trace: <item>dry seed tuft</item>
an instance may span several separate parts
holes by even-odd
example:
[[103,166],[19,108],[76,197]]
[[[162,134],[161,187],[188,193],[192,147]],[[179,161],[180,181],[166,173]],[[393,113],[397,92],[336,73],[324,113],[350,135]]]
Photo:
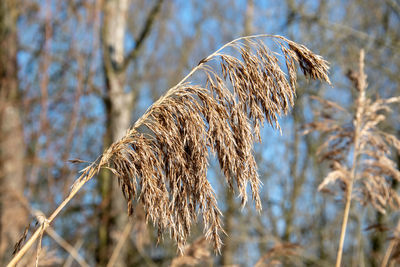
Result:
[[[379,129],[379,123],[385,120],[387,115],[391,111],[390,104],[400,103],[400,97],[394,97],[387,99],[380,99],[372,100],[366,96],[367,82],[367,77],[364,71],[363,51],[360,57],[360,68],[358,72],[348,71],[348,77],[353,84],[359,96],[355,101],[356,109],[355,114],[351,114],[338,104],[315,97],[320,103],[324,112],[318,115],[322,119],[307,125],[306,133],[316,131],[327,134],[327,138],[317,151],[321,160],[330,162],[331,170],[317,189],[325,191],[330,184],[339,183],[342,189],[347,191],[350,184],[354,182],[353,197],[358,199],[363,205],[370,204],[378,211],[385,213],[385,209],[389,207],[397,210],[400,206],[400,197],[391,186],[394,181],[400,181],[400,173],[393,158],[393,152],[400,153],[400,140],[395,136]],[[341,123],[333,114],[342,114],[348,118],[345,123]],[[348,156],[356,153],[354,162],[350,161]],[[351,171],[353,167],[356,171]]]
[[[246,186],[250,184],[253,198],[257,210],[261,210],[261,203],[259,195],[260,182],[253,153],[253,143],[260,140],[260,130],[265,120],[272,126],[279,128],[278,116],[287,113],[294,103],[296,79],[296,64],[298,64],[306,76],[330,82],[327,75],[328,63],[305,47],[279,36],[261,35],[240,38],[229,43],[216,52],[202,60],[183,81],[171,89],[149,108],[121,140],[113,144],[102,156],[99,162],[85,169],[87,181],[102,167],[110,169],[118,178],[123,193],[128,203],[128,215],[133,214],[132,201],[136,199],[143,205],[146,221],[150,220],[158,227],[160,239],[165,228],[169,230],[170,234],[177,244],[180,251],[183,252],[192,224],[200,214],[204,223],[205,238],[212,242],[216,251],[220,250],[222,243],[219,235],[223,231],[221,217],[214,191],[207,178],[209,159],[208,150],[215,154],[230,187],[237,186],[243,206],[247,201]],[[284,56],[289,78],[288,81],[275,52],[271,51],[259,40],[265,37],[272,38]],[[196,71],[202,71],[207,79],[203,85],[194,85],[184,81]],[[229,46],[240,53],[241,59],[220,51]],[[213,61],[219,61],[221,68],[220,73],[209,65]]]

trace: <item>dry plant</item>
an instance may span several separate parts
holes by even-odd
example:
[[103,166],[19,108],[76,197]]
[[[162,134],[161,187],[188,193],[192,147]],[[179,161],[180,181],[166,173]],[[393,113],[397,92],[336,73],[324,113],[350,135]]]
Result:
[[134,232],[135,236],[134,240],[136,249],[137,249],[140,255],[144,254],[144,246],[150,243],[150,239],[145,219],[145,216],[143,208],[141,205],[136,205],[134,213],[136,214],[134,220],[129,220],[125,226],[123,231],[120,235],[114,238],[118,241],[114,248],[110,258],[107,264],[107,267],[111,267],[114,266],[116,261],[120,255],[120,252],[128,239],[131,233]]
[[[108,168],[117,176],[128,205],[128,214],[132,216],[132,201],[136,199],[143,205],[146,222],[150,220],[158,227],[160,238],[165,229],[169,230],[171,237],[176,241],[178,248],[182,253],[193,222],[201,215],[206,239],[212,242],[215,250],[219,252],[221,245],[219,234],[223,231],[221,219],[221,212],[218,207],[214,191],[207,178],[207,170],[210,152],[216,155],[227,182],[231,188],[237,187],[243,206],[247,201],[246,184],[250,183],[253,198],[257,210],[262,210],[259,195],[260,181],[258,177],[256,164],[253,154],[253,143],[260,140],[260,128],[265,120],[272,126],[279,128],[278,116],[287,113],[294,102],[295,94],[297,62],[306,77],[323,80],[329,83],[327,62],[304,46],[280,36],[268,35],[256,35],[236,39],[202,60],[187,76],[150,107],[121,140],[113,144],[94,162],[83,170],[81,175],[73,186],[70,194],[45,222],[51,223],[61,210],[66,205],[85,183],[98,173],[101,168]],[[41,235],[38,229],[9,265],[16,263],[26,250]],[[195,85],[185,81],[195,73],[203,73],[206,80],[203,85]],[[271,38],[281,53],[271,51],[260,39]],[[239,52],[241,59],[221,51],[227,48]],[[288,73],[287,77],[277,57],[283,57]],[[211,61],[219,63],[221,68],[220,72],[212,68]]]
[[193,242],[193,243],[184,250],[184,255],[181,255],[173,259],[171,263],[170,267],[187,266],[194,266],[204,262],[210,259],[211,254],[206,240],[204,237],[201,237]]
[[299,250],[302,248],[297,244],[291,243],[282,243],[276,245],[265,253],[262,256],[256,263],[253,267],[282,266],[284,265],[282,261],[285,259],[290,261],[293,262],[297,262],[300,254]]
[[391,240],[385,253],[381,263],[381,267],[385,267],[389,265],[390,266],[394,266],[395,263],[399,264],[400,262],[400,234],[400,220],[399,220],[396,227],[393,232],[393,237],[391,237]]
[[[70,244],[63,238],[49,225],[46,229],[46,233],[61,247],[67,252],[69,253],[70,257],[76,261],[80,266],[85,267],[89,266],[84,259],[72,245]],[[42,211],[33,208],[25,197],[21,194],[13,190],[10,195],[18,201],[25,210],[29,213],[36,218],[35,226],[39,225],[43,226],[45,225],[43,221],[46,217]],[[40,242],[39,242],[35,257],[35,266],[38,266],[40,257],[40,266],[44,265],[44,258],[47,262],[46,253],[42,254],[43,250]],[[25,240],[30,229],[31,229],[30,223],[25,229],[21,238],[15,245],[13,255],[18,251]],[[30,265],[31,262],[27,261],[26,265]],[[48,248],[44,248],[44,251],[48,251]],[[57,260],[61,261],[61,257]],[[55,255],[51,255],[50,254],[51,258]]]
[[[342,257],[344,241],[352,198],[358,199],[362,205],[370,204],[378,211],[384,213],[387,206],[396,209],[400,207],[400,197],[392,187],[392,182],[400,179],[400,172],[396,167],[396,163],[391,159],[393,150],[400,152],[400,141],[393,135],[379,129],[378,124],[385,120],[391,104],[400,102],[400,97],[372,100],[366,96],[367,77],[364,71],[364,51],[361,49],[358,72],[350,71],[348,75],[358,93],[358,97],[355,102],[356,109],[354,115],[336,103],[317,98],[323,107],[323,112],[317,116],[323,119],[309,124],[305,132],[318,131],[328,135],[327,139],[319,148],[317,153],[321,160],[329,162],[331,170],[319,186],[320,191],[328,190],[328,186],[335,183],[339,184],[345,195],[345,207],[337,258],[336,266],[340,266]],[[345,114],[350,120],[343,124],[335,118],[335,114]]]

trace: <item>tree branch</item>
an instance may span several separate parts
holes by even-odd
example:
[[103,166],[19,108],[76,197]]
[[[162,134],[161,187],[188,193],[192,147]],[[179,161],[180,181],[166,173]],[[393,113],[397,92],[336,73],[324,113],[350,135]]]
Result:
[[125,71],[128,66],[130,62],[136,59],[143,44],[146,39],[149,35],[154,22],[156,17],[160,10],[163,0],[157,0],[153,7],[150,11],[147,17],[146,21],[140,34],[138,39],[137,39],[134,47],[128,54],[125,58],[122,64],[116,71],[121,72]]

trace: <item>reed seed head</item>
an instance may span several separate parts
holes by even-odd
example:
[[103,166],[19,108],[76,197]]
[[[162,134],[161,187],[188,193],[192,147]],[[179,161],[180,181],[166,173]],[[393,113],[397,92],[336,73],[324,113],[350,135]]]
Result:
[[[260,140],[260,130],[265,120],[272,126],[279,128],[278,117],[287,113],[294,103],[295,93],[297,63],[307,77],[328,81],[328,63],[305,47],[280,36],[255,36],[237,39],[222,48],[230,47],[239,52],[240,57],[218,51],[202,60],[192,72],[204,72],[206,79],[203,85],[183,82],[172,88],[160,99],[151,106],[122,139],[112,145],[102,156],[96,168],[106,167],[112,171],[118,179],[128,204],[128,215],[133,213],[132,201],[136,199],[143,205],[146,221],[151,220],[159,229],[159,238],[166,228],[182,253],[193,223],[201,216],[204,226],[205,237],[212,242],[216,251],[220,250],[222,243],[219,235],[223,232],[221,214],[213,188],[207,178],[207,171],[210,157],[209,153],[215,154],[228,185],[232,188],[237,187],[243,206],[248,200],[246,186],[250,184],[253,199],[257,210],[261,210],[261,203],[259,194],[260,182],[253,153],[253,143]],[[286,75],[278,58],[279,54],[270,50],[260,39],[272,38],[283,56],[288,74]],[[220,62],[220,71],[212,68],[210,62]]]

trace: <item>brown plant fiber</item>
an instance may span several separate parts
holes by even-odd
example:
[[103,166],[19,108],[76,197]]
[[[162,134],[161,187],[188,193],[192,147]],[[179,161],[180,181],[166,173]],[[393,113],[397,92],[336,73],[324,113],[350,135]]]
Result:
[[[306,133],[316,131],[328,134],[327,138],[319,148],[317,152],[320,157],[321,161],[326,161],[330,163],[331,170],[319,186],[319,190],[328,190],[328,186],[338,181],[346,192],[351,182],[355,184],[351,198],[357,198],[363,205],[370,204],[378,211],[384,213],[388,207],[395,209],[400,208],[400,197],[392,187],[393,180],[400,181],[400,171],[396,169],[396,163],[393,158],[394,152],[400,153],[400,142],[395,135],[383,131],[379,128],[379,124],[384,121],[391,110],[391,105],[400,102],[400,97],[394,97],[386,99],[372,99],[366,95],[367,89],[367,77],[364,71],[364,53],[360,62],[360,69],[357,73],[350,71],[348,75],[358,94],[355,104],[356,108],[355,114],[351,114],[338,104],[333,102],[314,97],[321,104],[324,114],[317,115],[321,120],[313,122],[307,125]],[[337,115],[344,114],[347,119],[344,123],[339,120],[333,114]],[[348,161],[348,154],[354,154],[355,161]],[[351,168],[355,168],[353,179]],[[359,141],[355,143],[356,137]]]
[[[221,217],[214,191],[207,177],[210,153],[216,155],[221,169],[230,187],[236,186],[243,205],[247,202],[246,188],[249,183],[257,210],[261,210],[259,192],[260,182],[253,153],[253,143],[260,140],[260,128],[265,120],[272,126],[280,129],[277,120],[280,115],[287,113],[294,102],[296,81],[297,63],[306,76],[328,82],[328,63],[305,47],[280,36],[260,35],[236,39],[204,59],[199,64],[188,76],[151,106],[126,134],[122,139],[111,145],[97,161],[85,169],[81,179],[89,180],[102,168],[108,168],[117,176],[128,205],[128,214],[133,215],[132,201],[136,199],[144,206],[146,221],[150,220],[158,227],[160,236],[166,228],[182,252],[193,223],[200,214],[204,224],[205,237],[213,243],[215,251],[222,247],[219,235],[223,231]],[[195,72],[202,72],[206,80],[201,86],[184,81]],[[272,38],[281,53],[272,52],[260,39]],[[229,47],[240,54],[241,59],[220,51]],[[285,60],[288,75],[282,70],[278,56]],[[220,63],[220,70],[213,69],[210,63]]]

